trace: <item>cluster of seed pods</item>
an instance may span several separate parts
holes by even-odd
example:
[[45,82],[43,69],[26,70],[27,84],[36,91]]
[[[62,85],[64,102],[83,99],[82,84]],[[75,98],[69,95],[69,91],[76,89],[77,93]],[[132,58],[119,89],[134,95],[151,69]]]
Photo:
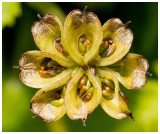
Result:
[[135,89],[142,88],[146,83],[146,74],[149,66],[147,61],[143,56],[136,54],[127,54],[131,46],[133,38],[133,34],[131,30],[126,27],[130,22],[123,24],[119,18],[113,18],[109,20],[102,26],[97,16],[91,12],[86,12],[85,8],[83,11],[77,10],[72,10],[67,17],[63,27],[59,19],[55,16],[51,14],[48,14],[43,17],[39,16],[40,20],[34,23],[32,27],[32,33],[36,44],[40,49],[42,51],[30,51],[23,54],[20,59],[18,68],[21,70],[20,74],[20,78],[24,84],[31,87],[40,89],[34,96],[31,101],[31,111],[46,121],[54,121],[60,119],[66,113],[73,120],[82,119],[84,125],[88,115],[92,113],[95,108],[100,104],[104,111],[112,117],[118,119],[122,119],[129,116],[134,120],[130,111],[127,106],[129,100],[125,94],[119,89],[119,82],[127,88],[130,89]]

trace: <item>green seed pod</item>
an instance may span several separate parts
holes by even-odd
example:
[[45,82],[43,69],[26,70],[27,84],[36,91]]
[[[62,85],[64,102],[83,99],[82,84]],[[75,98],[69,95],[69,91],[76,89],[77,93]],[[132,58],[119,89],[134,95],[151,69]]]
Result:
[[47,62],[47,67],[51,67],[55,65],[57,65],[59,64],[55,61],[51,60]]
[[104,84],[113,89],[115,88],[114,85],[114,83],[110,80],[107,79],[103,77],[100,77],[100,79],[102,83],[103,84]]
[[104,77],[100,77],[99,75],[100,80],[104,85],[105,83],[105,78]]
[[112,89],[109,87],[104,86],[102,92],[103,97],[106,99],[113,99],[114,96],[112,92],[113,89]]
[[86,48],[84,44],[83,43],[79,43],[79,50],[80,52],[84,52],[85,53],[86,52]]
[[107,53],[107,50],[106,50],[102,52],[100,56],[103,57],[105,57]]
[[86,47],[86,52],[87,52],[91,49],[92,45],[90,44],[89,43]]
[[62,72],[62,70],[56,70],[56,74],[58,74]]
[[89,79],[87,79],[87,81],[86,88],[89,89],[91,87],[91,83]]
[[60,98],[62,99],[56,100],[52,100],[50,103],[54,106],[59,107],[57,106],[62,106],[64,102],[64,99]]
[[87,92],[88,93],[93,93],[93,89],[94,91],[93,87],[92,87],[88,89]]
[[113,89],[115,88],[113,81],[106,79],[104,79],[104,83],[109,87]]

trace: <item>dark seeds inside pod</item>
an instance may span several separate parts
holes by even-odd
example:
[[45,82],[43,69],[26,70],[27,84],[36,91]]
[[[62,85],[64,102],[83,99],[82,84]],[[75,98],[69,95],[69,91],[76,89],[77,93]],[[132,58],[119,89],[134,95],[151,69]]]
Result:
[[87,39],[87,38],[86,34],[82,34],[79,38],[78,45],[79,50],[81,55],[85,55],[86,51],[87,52],[91,49],[92,45],[92,44],[91,40]]
[[63,46],[61,42],[61,38],[57,38],[56,40],[55,47],[59,53],[62,53],[66,58],[70,58],[70,57],[67,51],[65,51]]
[[79,82],[78,87],[78,94],[81,99],[85,102],[88,102],[92,97],[93,91],[93,87],[90,81],[86,75],[82,76],[82,77]]
[[105,99],[113,99],[114,95],[113,94],[114,90],[110,87],[106,86],[107,85],[102,84],[102,94]]
[[45,59],[41,62],[40,67],[39,75],[44,78],[50,78],[55,76],[60,73],[64,70],[67,69],[67,68],[60,65],[55,61],[54,61],[50,58],[43,58]]
[[112,55],[115,51],[116,49],[116,44],[112,41],[114,40],[107,39],[105,40],[104,40],[102,44],[100,46],[99,53],[101,57],[108,57]]
[[105,99],[113,99],[114,97],[114,93],[113,95],[114,91],[114,87],[115,89],[114,83],[110,80],[108,80],[102,77],[100,77],[100,79],[102,83],[102,94]]
[[56,41],[56,42],[55,46],[58,52],[63,53],[64,51],[64,49],[61,43],[61,38],[57,38]]

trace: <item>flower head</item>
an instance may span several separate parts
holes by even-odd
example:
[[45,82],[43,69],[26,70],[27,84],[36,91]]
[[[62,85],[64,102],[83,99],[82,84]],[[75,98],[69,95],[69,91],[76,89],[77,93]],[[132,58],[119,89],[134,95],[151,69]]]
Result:
[[146,83],[146,75],[149,65],[147,60],[142,55],[128,53],[132,43],[133,37],[133,33],[127,26],[129,22],[123,24],[120,19],[116,18],[110,19],[102,26],[97,16],[91,12],[76,10],[74,10],[68,14],[63,27],[58,18],[51,14],[47,14],[38,21],[33,24],[32,29],[34,40],[40,51],[28,51],[22,55],[19,61],[19,67],[21,71],[19,76],[23,83],[31,87],[39,89],[32,99],[31,102],[31,111],[46,121],[54,121],[60,119],[66,113],[73,120],[82,119],[84,123],[90,113],[91,114],[96,107],[100,104],[104,111],[112,117],[117,119],[121,119],[132,115],[131,111],[128,109],[127,104],[129,101],[126,95],[120,91],[119,82],[128,89],[138,89],[143,87]]

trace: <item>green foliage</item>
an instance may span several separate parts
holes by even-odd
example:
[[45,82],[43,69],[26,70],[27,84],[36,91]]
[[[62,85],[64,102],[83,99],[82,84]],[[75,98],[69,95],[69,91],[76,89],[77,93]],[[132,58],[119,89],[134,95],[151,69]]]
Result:
[[121,125],[117,125],[115,128],[115,131],[124,131],[128,132],[132,131],[141,132],[139,131],[148,132],[157,132],[158,130],[158,95],[157,97],[158,91],[158,80],[154,79],[149,79],[145,87],[139,90],[142,90],[137,92],[139,92],[137,96],[135,98],[135,102],[132,104],[136,106],[134,107],[133,108],[133,115],[135,118],[135,122],[131,122],[129,123],[124,121]]
[[13,27],[16,21],[16,18],[21,16],[22,14],[21,3],[15,2],[3,2],[2,5],[2,29],[7,26],[9,27]]
[[[12,131],[18,129],[20,129],[22,122],[26,120],[26,116],[28,107],[26,107],[27,102],[29,101],[28,94],[24,89],[22,84],[20,83],[18,79],[11,77],[13,78],[9,77],[11,78],[3,80],[3,89],[2,96],[5,96],[3,97],[2,108],[3,118],[2,122],[3,126],[3,131]],[[23,101],[20,100],[24,99],[23,100]],[[19,120],[18,121],[18,122],[15,121]],[[8,97],[5,97],[6,96]]]
[[61,21],[62,22],[64,22],[66,16],[63,10],[55,3],[50,3],[46,2],[42,4],[43,3],[32,2],[28,2],[27,4],[38,12],[39,12],[43,15],[50,13],[51,13],[57,16]]

